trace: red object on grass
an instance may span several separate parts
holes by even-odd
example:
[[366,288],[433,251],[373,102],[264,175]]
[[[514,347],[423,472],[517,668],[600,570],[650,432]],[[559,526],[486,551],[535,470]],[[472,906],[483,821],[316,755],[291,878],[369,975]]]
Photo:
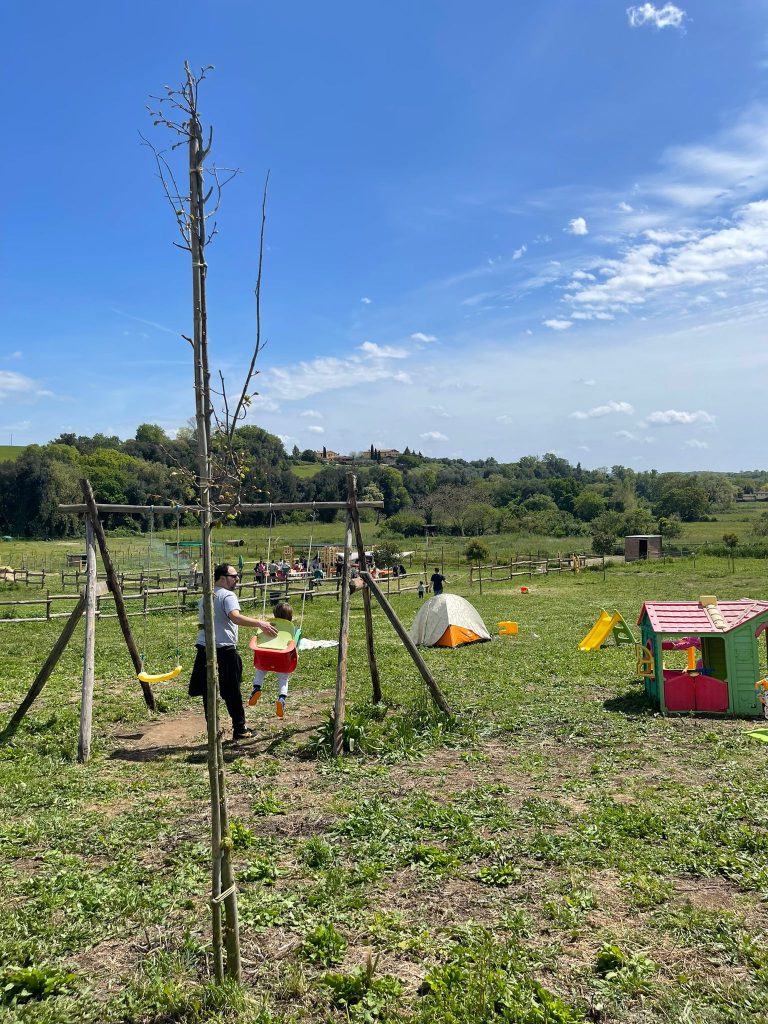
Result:
[[520,588],[520,592],[523,593],[527,593],[529,592],[529,588],[525,587],[526,586],[521,586]]
[[664,670],[664,700],[668,711],[694,711],[714,713],[725,713],[728,708],[728,687],[725,681],[703,675],[689,675],[685,673],[676,674],[673,670]]
[[290,647],[284,650],[264,648],[255,648],[253,654],[253,662],[255,667],[266,672],[287,673],[292,673],[296,670],[298,662],[298,655],[294,642]]

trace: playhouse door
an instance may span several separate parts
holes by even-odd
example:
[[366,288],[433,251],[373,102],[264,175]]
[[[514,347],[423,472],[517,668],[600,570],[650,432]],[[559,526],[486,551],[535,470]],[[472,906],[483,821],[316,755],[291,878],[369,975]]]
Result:
[[696,710],[696,699],[694,678],[685,673],[675,673],[670,670],[664,670],[664,700],[667,711],[691,711]]
[[643,560],[647,560],[648,554],[648,543],[647,539],[639,539],[639,559]]

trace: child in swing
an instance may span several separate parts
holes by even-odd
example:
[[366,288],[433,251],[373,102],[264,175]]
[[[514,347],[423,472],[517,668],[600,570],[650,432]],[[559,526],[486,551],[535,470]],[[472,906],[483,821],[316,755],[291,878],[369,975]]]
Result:
[[[288,692],[288,683],[290,675],[295,671],[295,656],[294,665],[288,672],[277,672],[278,695],[275,707],[277,717],[283,719]],[[261,698],[263,685],[267,674],[266,670],[257,668],[254,676],[252,693],[248,701],[249,706],[255,706]],[[292,606],[286,601],[280,601],[274,606],[273,613],[274,619],[283,620],[284,623],[291,623],[294,615]]]

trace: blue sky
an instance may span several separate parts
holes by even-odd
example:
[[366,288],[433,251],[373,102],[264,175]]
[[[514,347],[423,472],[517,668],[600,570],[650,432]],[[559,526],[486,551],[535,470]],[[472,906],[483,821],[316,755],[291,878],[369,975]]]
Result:
[[0,283],[3,311],[0,345],[0,443],[45,442],[64,430],[132,436],[139,422],[157,422],[173,432],[194,414],[190,349],[179,335],[190,332],[189,271],[139,130],[163,145],[145,110],[149,95],[181,80],[183,61],[216,65],[202,92],[202,115],[215,126],[215,161],[243,172],[226,190],[217,239],[208,252],[211,356],[234,389],[245,367],[254,330],[253,301],[261,187],[271,171],[263,309],[266,338],[251,420],[282,437],[289,448],[413,447],[433,456],[514,458],[554,450],[576,463],[667,469],[763,467],[768,295],[768,3],[761,0],[683,0],[676,4],[578,0],[339,3],[94,3],[11,3],[5,17],[3,219]]

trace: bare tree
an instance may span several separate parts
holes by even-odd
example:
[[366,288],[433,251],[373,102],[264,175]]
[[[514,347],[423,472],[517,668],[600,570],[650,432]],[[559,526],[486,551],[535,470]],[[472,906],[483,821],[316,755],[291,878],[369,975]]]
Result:
[[[235,427],[247,416],[258,355],[262,348],[260,307],[267,183],[263,191],[256,286],[256,333],[247,371],[233,403],[229,400],[223,376],[219,373],[220,390],[212,389],[207,334],[206,249],[217,232],[216,219],[223,187],[238,171],[218,168],[209,159],[212,146],[212,128],[204,131],[198,104],[199,89],[211,67],[205,67],[195,75],[185,61],[183,83],[177,88],[165,86],[165,96],[155,97],[154,124],[168,130],[175,139],[167,150],[160,150],[144,138],[154,155],[162,188],[172,210],[182,240],[173,244],[190,254],[192,274],[193,337],[183,336],[193,350],[197,465],[194,481],[199,498],[202,547],[202,584],[205,638],[207,657],[208,767],[211,798],[211,900],[215,978],[222,981],[224,974],[239,980],[241,975],[238,908],[232,856],[221,731],[218,712],[219,687],[213,617],[212,527],[222,516],[231,515],[238,505],[245,467],[235,442]],[[187,152],[185,180],[181,168],[174,169],[177,151]],[[211,183],[206,191],[206,176]]]

